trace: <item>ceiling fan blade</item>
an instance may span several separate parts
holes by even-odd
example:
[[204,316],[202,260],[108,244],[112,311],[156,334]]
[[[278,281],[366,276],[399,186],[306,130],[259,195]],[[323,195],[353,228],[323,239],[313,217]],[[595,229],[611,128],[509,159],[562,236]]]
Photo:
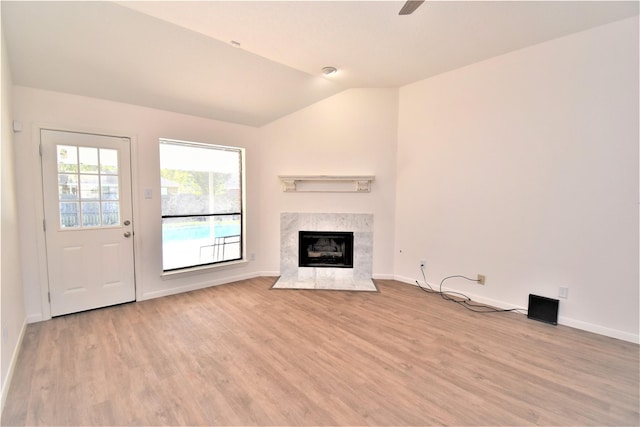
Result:
[[424,1],[425,0],[408,0],[404,5],[401,10],[400,9],[399,15],[408,15],[414,12]]

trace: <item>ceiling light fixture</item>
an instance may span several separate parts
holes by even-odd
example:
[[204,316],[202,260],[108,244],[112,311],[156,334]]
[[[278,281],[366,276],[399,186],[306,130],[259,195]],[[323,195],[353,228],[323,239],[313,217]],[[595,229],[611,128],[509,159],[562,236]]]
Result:
[[330,67],[325,67],[321,70],[323,75],[328,76],[335,75],[333,74],[337,73],[337,68],[328,66]]

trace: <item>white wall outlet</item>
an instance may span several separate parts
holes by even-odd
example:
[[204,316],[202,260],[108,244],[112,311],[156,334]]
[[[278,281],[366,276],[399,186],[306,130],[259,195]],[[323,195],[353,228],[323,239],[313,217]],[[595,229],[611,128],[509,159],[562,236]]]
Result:
[[567,299],[568,298],[568,294],[569,288],[567,287],[559,287],[559,291],[558,294],[559,298]]

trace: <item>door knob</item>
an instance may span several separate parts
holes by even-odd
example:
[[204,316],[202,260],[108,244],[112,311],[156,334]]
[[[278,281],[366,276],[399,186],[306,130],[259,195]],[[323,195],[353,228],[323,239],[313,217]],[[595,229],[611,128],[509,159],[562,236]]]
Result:
[[125,220],[124,223],[125,226],[127,226],[131,224],[131,221],[129,220]]
[[127,238],[131,236],[131,232],[128,231],[124,233],[124,237],[128,237]]

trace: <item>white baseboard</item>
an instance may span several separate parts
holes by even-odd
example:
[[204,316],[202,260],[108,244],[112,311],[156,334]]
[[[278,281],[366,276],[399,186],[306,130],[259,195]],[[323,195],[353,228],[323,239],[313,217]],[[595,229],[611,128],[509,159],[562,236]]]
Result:
[[395,276],[392,274],[373,274],[372,276],[373,279],[386,280],[395,280]]
[[249,279],[257,277],[262,277],[260,273],[252,273],[239,275],[216,280],[210,280],[186,286],[177,287],[144,293],[138,301],[142,301],[162,297],[205,288]]
[[[599,325],[589,323],[566,317],[560,316],[558,319],[558,324],[613,338],[622,340],[638,344],[640,343],[640,336],[635,334],[609,328]],[[503,309],[522,309],[526,310],[526,307],[521,307],[502,301],[495,300],[464,292],[468,296],[474,301],[480,303]],[[395,280],[415,286],[417,287],[416,280],[396,275]],[[454,291],[460,291],[452,288],[444,288],[445,290]]]
[[8,371],[7,372],[6,377],[2,383],[3,385],[1,392],[0,413],[3,411],[14,372],[24,337],[27,325],[26,318],[21,328],[11,359]]
[[280,276],[280,272],[278,271],[260,271],[262,272],[257,273],[259,277],[278,277]]
[[608,328],[598,325],[585,322],[562,316],[558,317],[558,323],[567,326],[578,329],[621,340],[631,342],[636,344],[640,344],[640,336],[622,331]]
[[[521,309],[526,310],[526,308],[502,301],[488,298],[479,295],[471,294],[464,290],[464,295],[468,296],[472,300],[477,303],[484,304],[501,309]],[[410,279],[403,277],[396,276],[395,280],[401,281],[401,282],[409,284],[413,286],[418,286],[415,279]],[[462,292],[458,289],[447,287],[442,287],[443,291]]]
[[391,279],[392,280],[394,280],[402,282],[407,284],[411,284],[415,286],[417,286],[416,283],[416,279],[414,278],[406,278],[408,277],[394,275]]
[[38,314],[33,314],[27,315],[26,322],[27,324],[36,323],[44,320],[48,320],[49,319],[45,319],[42,313],[36,313]]

